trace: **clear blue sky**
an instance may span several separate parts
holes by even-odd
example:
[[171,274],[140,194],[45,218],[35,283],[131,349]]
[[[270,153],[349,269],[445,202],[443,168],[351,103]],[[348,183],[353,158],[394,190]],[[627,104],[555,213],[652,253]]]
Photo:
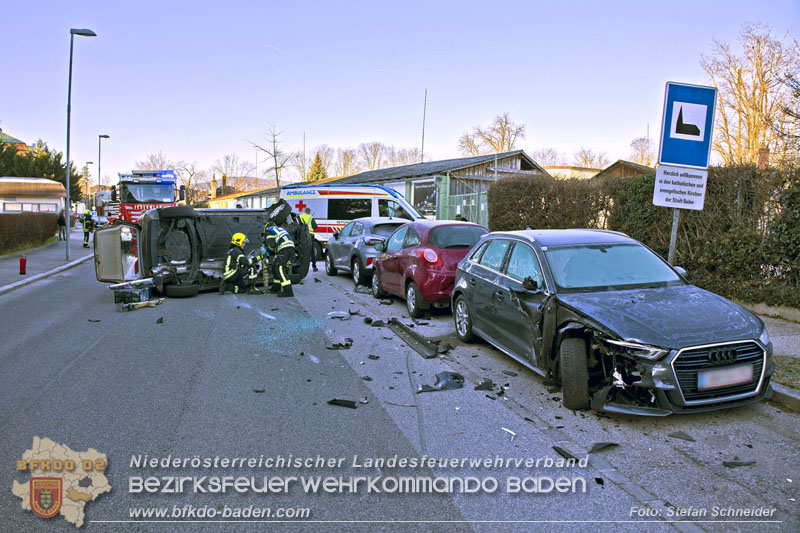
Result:
[[255,153],[247,140],[264,141],[270,122],[284,130],[284,149],[301,149],[303,131],[309,148],[321,143],[340,148],[374,140],[401,147],[420,145],[424,89],[428,89],[425,159],[456,157],[458,136],[504,111],[527,127],[527,136],[518,146],[529,152],[551,146],[570,155],[582,146],[606,152],[611,160],[628,157],[630,140],[649,131],[658,139],[665,81],[707,83],[699,63],[701,53],[711,50],[712,39],[733,42],[744,22],[766,22],[779,36],[800,34],[800,0],[741,1],[617,1],[437,2],[173,1],[69,1],[8,2],[1,8],[0,128],[29,143],[41,138],[59,151],[66,147],[66,101],[70,27],[91,28],[99,37],[74,39],[71,154],[78,166],[97,159],[97,134],[111,134],[103,143],[103,175],[132,170],[135,161],[161,149],[169,158],[194,161],[204,168],[228,152],[253,161]]

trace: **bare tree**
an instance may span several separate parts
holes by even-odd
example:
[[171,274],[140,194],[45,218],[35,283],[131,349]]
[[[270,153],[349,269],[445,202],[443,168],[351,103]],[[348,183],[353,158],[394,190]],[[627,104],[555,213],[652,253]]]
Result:
[[387,150],[387,156],[386,158],[389,166],[393,167],[413,164],[421,162],[420,149],[415,147],[411,148],[403,148],[397,149],[393,146]]
[[655,161],[655,153],[652,140],[648,137],[637,137],[630,143],[631,151],[630,160],[635,163],[647,166],[652,166]]
[[251,180],[249,175],[254,169],[250,163],[244,160],[240,160],[238,156],[232,153],[224,155],[221,159],[217,159],[211,167],[211,172],[216,174],[225,175],[228,179],[228,183],[235,191],[240,192],[248,189],[251,184]]
[[175,163],[175,171],[178,178],[179,185],[184,185],[186,196],[185,200],[187,205],[191,205],[199,201],[201,190],[199,183],[205,176],[205,172],[197,168],[197,162],[188,163],[183,161]]
[[559,152],[555,148],[549,147],[532,152],[531,156],[540,166],[561,166],[567,164],[565,155]]
[[525,137],[525,126],[516,124],[510,117],[508,112],[504,112],[496,117],[488,127],[476,126],[471,133],[464,133],[458,143],[459,149],[469,155],[476,155],[492,153],[501,153],[513,150],[517,139]]
[[148,154],[144,160],[138,161],[135,162],[135,170],[159,170],[174,169],[174,162],[173,164],[160,149],[157,153]]
[[274,172],[276,185],[280,190],[280,184],[281,174],[283,170],[287,165],[292,155],[280,149],[280,136],[285,130],[277,131],[275,124],[270,126],[270,131],[267,139],[268,141],[266,148],[252,142],[253,147],[267,154],[272,160],[272,165],[266,172]]
[[289,165],[296,170],[300,178],[300,181],[305,181],[308,173],[308,169],[311,163],[305,155],[303,151],[297,151],[290,154]]
[[604,168],[609,162],[606,152],[602,152],[595,154],[590,148],[583,147],[575,153],[573,163],[576,166],[586,168]]
[[759,148],[769,148],[775,159],[782,159],[787,148],[781,141],[781,132],[791,128],[792,124],[782,109],[792,106],[792,90],[784,82],[786,74],[800,72],[800,46],[797,40],[782,42],[774,37],[770,27],[757,24],[744,24],[739,36],[740,54],[733,50],[730,44],[715,40],[711,52],[701,56],[701,65],[718,91],[718,100],[713,148],[721,157],[725,164],[757,163]]
[[347,176],[355,174],[359,172],[358,153],[356,149],[350,148],[346,148],[342,149],[337,149],[337,153],[334,166],[334,174],[337,176]]
[[386,150],[386,146],[382,143],[375,141],[367,143],[363,143],[359,145],[358,150],[359,155],[367,170],[373,170],[384,167],[384,158]]

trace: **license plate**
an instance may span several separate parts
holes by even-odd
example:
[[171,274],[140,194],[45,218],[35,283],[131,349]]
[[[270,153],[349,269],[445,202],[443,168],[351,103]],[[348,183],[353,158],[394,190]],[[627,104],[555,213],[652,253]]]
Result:
[[743,365],[730,368],[698,372],[698,390],[704,390],[751,382],[753,379],[753,365]]

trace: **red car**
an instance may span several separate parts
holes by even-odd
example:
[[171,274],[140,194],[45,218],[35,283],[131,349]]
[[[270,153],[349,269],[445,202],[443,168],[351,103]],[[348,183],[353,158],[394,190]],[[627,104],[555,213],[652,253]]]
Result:
[[375,271],[372,281],[372,293],[375,298],[385,297],[387,293],[405,298],[409,314],[412,318],[419,318],[429,306],[444,307],[448,305],[454,282],[458,263],[489,229],[482,226],[466,222],[419,220],[402,226],[389,236],[386,242],[374,246],[381,254],[375,261]]

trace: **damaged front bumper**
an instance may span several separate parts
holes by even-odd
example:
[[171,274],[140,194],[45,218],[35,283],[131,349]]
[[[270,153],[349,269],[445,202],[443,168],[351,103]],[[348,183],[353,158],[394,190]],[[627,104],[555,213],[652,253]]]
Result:
[[[774,366],[771,341],[765,346],[758,342],[749,340],[690,347],[672,351],[660,361],[650,361],[627,359],[620,364],[625,375],[617,371],[614,375],[614,382],[601,388],[592,395],[591,405],[593,409],[608,412],[645,416],[665,416],[675,413],[690,413],[717,410],[740,406],[771,398],[773,393],[770,381]],[[752,380],[713,387],[703,384],[709,374],[724,372],[734,373],[743,369],[752,373]],[[728,359],[722,364],[718,361],[711,362],[711,354],[724,350]]]

